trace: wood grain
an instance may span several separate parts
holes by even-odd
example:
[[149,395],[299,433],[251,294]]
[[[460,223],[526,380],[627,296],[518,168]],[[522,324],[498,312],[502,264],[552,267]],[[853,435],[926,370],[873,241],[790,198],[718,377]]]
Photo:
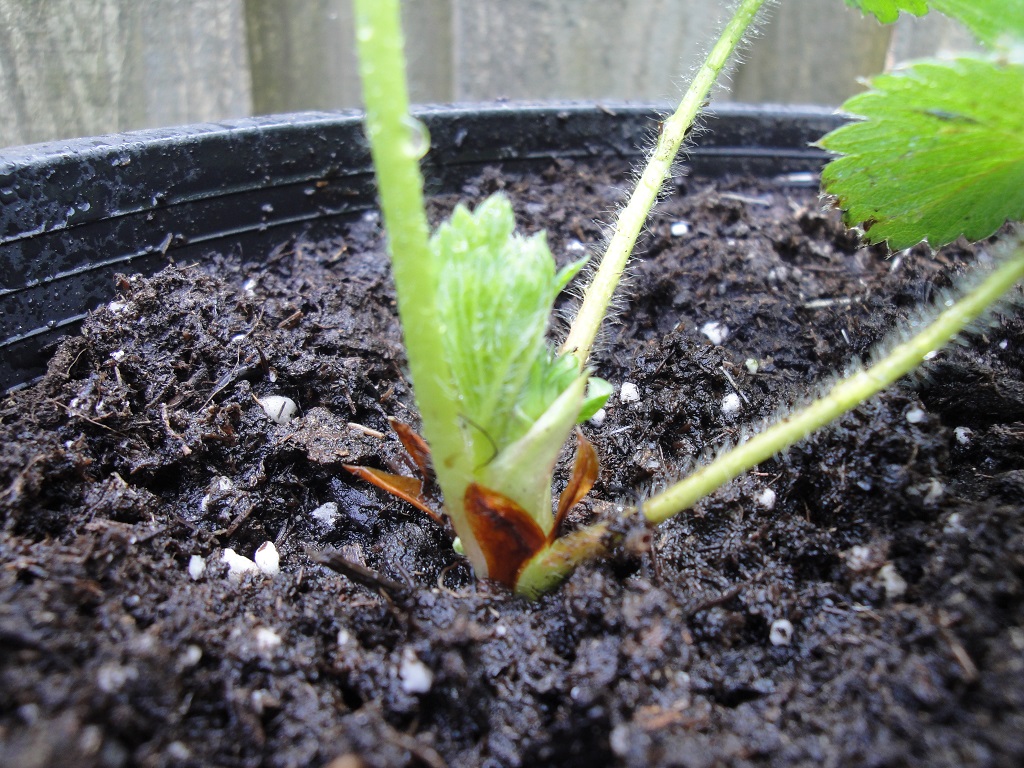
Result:
[[251,103],[241,0],[193,0],[184,3],[155,0],[0,0],[0,146],[146,127],[247,116]]
[[[298,110],[353,108],[360,104],[353,48],[351,0],[0,0],[0,146],[141,128]],[[676,98],[720,24],[718,2],[701,0],[406,0],[403,10],[412,99],[420,103],[501,99],[583,99],[669,102]],[[782,0],[731,76],[732,90],[719,89],[714,98],[754,102],[837,104],[859,88],[855,79],[878,72],[889,61],[947,52],[969,44],[969,37],[944,18],[904,19],[886,29],[834,0]]]

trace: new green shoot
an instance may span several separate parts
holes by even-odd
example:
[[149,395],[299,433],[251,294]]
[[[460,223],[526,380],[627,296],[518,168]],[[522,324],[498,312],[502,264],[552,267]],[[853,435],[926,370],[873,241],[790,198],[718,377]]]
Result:
[[445,509],[477,574],[505,580],[516,571],[501,560],[510,536],[545,542],[555,524],[551,495],[552,473],[558,454],[578,421],[597,410],[610,393],[610,386],[595,379],[588,390],[589,373],[572,356],[556,354],[545,339],[555,297],[583,264],[578,262],[558,271],[543,234],[526,239],[515,234],[511,203],[499,196],[483,202],[473,213],[461,206],[428,242],[418,161],[426,149],[425,130],[409,116],[398,0],[356,0],[356,32],[366,108],[366,131],[372,150],[391,255],[410,373],[433,466],[445,500]]

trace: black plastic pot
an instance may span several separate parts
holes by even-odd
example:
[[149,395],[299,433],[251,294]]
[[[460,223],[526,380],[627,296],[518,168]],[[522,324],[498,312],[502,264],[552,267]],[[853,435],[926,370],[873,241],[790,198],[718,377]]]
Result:
[[[341,218],[357,215],[375,205],[371,165],[357,114],[298,114],[139,132],[0,150],[0,391],[29,382],[42,373],[59,337],[73,331],[89,311],[113,297],[115,273],[152,273],[170,262],[198,261],[211,252],[258,251],[255,241],[280,241],[300,230],[324,231]],[[635,156],[649,143],[660,113],[655,107],[571,105],[461,107],[425,110],[418,115],[431,130],[432,148],[426,159],[428,184],[436,191],[451,188],[486,165],[540,164],[559,157]],[[807,145],[839,123],[831,112],[731,106],[712,113],[687,162],[693,172],[706,175],[741,173],[773,176],[819,170],[825,154]]]

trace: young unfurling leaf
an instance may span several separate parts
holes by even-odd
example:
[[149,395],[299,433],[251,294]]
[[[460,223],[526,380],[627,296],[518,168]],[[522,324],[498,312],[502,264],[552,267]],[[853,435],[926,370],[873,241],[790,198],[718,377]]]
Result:
[[[472,212],[458,205],[448,222],[441,225],[429,243],[441,273],[438,306],[442,344],[451,371],[452,387],[458,395],[466,442],[472,445],[476,466],[492,460],[496,452],[524,435],[531,425],[579,375],[578,366],[567,367],[551,356],[545,337],[555,297],[584,264],[582,260],[557,271],[543,233],[527,238],[514,234],[514,215],[509,201],[499,194],[483,202]],[[568,376],[556,375],[559,370],[567,370]]]
[[[419,358],[456,416],[443,422],[423,422],[425,442],[406,425],[392,422],[421,479],[402,477],[370,468],[347,467],[358,476],[437,517],[422,489],[431,469],[445,495],[445,509],[477,573],[513,586],[521,566],[548,544],[556,528],[551,485],[556,459],[577,422],[590,416],[605,402],[612,388],[605,382],[590,377],[571,356],[556,354],[546,339],[554,299],[584,264],[581,260],[558,270],[542,233],[529,238],[517,235],[511,203],[500,195],[489,198],[472,211],[460,205],[429,241],[428,252],[436,278],[434,355]],[[597,455],[583,465],[587,472],[575,485],[571,500],[577,501],[593,482]],[[450,446],[442,455],[433,455],[427,444]],[[560,517],[564,517],[567,500],[559,506]]]

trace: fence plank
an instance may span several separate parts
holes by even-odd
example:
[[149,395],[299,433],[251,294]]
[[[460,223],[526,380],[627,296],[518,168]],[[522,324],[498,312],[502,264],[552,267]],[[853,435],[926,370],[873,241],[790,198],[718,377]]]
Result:
[[837,1],[807,0],[787,0],[774,8],[766,23],[762,23],[762,36],[756,39],[735,74],[730,98],[735,101],[837,105],[861,88],[857,79],[882,71],[893,28],[884,26]]
[[[353,42],[351,0],[0,0],[0,146],[118,130],[294,110],[356,107],[359,103]],[[522,99],[673,100],[719,25],[719,3],[709,0],[406,0],[403,8],[413,101],[422,102]],[[732,95],[719,91],[717,98],[757,102],[838,104],[857,88],[856,77],[881,71],[893,32],[831,0],[784,0],[734,73]],[[901,20],[891,49],[896,60],[962,46],[964,35],[935,15],[922,20]]]
[[[309,110],[325,110],[359,106],[360,102],[357,64],[355,60],[352,0],[246,0],[245,8],[252,76],[254,114]],[[414,102],[451,101],[451,21],[450,0],[416,0],[403,5],[403,24],[408,44],[410,90]]]
[[984,50],[974,39],[965,27],[949,18],[937,13],[932,13],[918,19],[905,13],[896,25],[894,36],[887,63],[889,67],[908,61],[930,57],[949,58],[961,53],[976,53]]
[[352,49],[353,34],[351,4],[343,0],[308,0],[301,2],[274,0],[245,0],[245,11],[253,93],[253,109],[256,114],[264,114],[355,105],[358,101],[355,58]]
[[137,128],[242,116],[250,112],[250,97],[241,0],[194,0],[190,2],[151,0],[0,0],[0,146]]
[[677,95],[679,75],[695,63],[717,24],[716,14],[707,12],[708,3],[682,2],[678,0],[564,0],[555,4],[544,0],[454,0],[454,93],[457,100],[526,99],[601,99],[664,100]]

